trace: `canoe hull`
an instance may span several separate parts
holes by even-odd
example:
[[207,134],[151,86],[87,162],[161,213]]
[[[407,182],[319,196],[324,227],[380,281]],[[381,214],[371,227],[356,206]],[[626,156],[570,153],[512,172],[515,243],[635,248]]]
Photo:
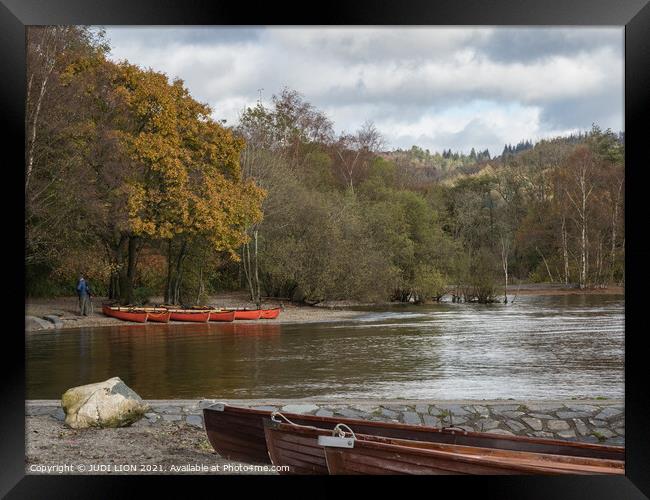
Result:
[[168,310],[164,312],[148,312],[147,321],[151,322],[164,323],[169,323],[171,314]]
[[[490,434],[395,423],[378,422],[336,417],[322,417],[284,413],[294,423],[330,430],[338,423],[344,423],[360,434],[380,436],[418,441],[467,445],[508,450],[516,450],[572,456],[624,460],[624,447],[571,442],[559,440]],[[209,441],[220,455],[242,461],[270,463],[267,448],[263,422],[270,419],[271,412],[220,404],[204,409],[204,422]],[[237,437],[231,440],[230,435]]]
[[234,310],[235,314],[234,319],[237,320],[259,320],[261,315],[261,310]]
[[173,321],[193,322],[208,323],[210,316],[210,311],[191,312],[183,311],[170,311],[170,320]]
[[220,311],[218,312],[211,312],[210,315],[209,321],[222,322],[230,322],[234,321],[235,317],[235,311]]
[[276,319],[279,315],[281,311],[281,308],[275,308],[273,309],[269,309],[261,310],[261,314],[260,318],[263,319]]
[[113,317],[124,321],[128,321],[141,323],[145,323],[148,317],[148,313],[146,312],[129,311],[128,309],[123,308],[119,308],[108,306],[102,306],[102,312],[107,316]]

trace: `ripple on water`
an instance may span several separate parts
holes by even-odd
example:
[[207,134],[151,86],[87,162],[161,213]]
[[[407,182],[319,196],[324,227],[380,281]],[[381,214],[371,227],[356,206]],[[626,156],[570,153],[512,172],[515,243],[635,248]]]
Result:
[[367,312],[361,318],[334,323],[291,324],[147,325],[140,327],[92,328],[26,336],[28,398],[58,398],[68,387],[119,376],[145,398],[266,398],[339,397],[463,399],[518,398],[623,397],[624,300],[605,296],[523,297],[510,305],[438,304],[427,306],[407,306]]

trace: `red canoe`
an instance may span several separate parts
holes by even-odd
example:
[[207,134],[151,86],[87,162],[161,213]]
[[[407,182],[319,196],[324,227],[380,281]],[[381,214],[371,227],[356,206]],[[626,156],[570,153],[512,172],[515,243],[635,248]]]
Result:
[[278,307],[278,308],[269,309],[265,309],[261,311],[261,319],[276,319],[279,315],[281,310],[282,309]]
[[256,310],[251,310],[243,309],[241,310],[234,310],[235,314],[234,319],[237,320],[256,320],[260,319],[262,311],[258,309]]
[[148,315],[147,320],[149,321],[163,323],[168,323],[170,320],[171,312],[164,310],[166,311],[148,311]]
[[214,311],[210,312],[210,316],[209,321],[227,322],[232,322],[235,318],[235,311],[229,310],[224,311]]
[[121,320],[128,321],[143,323],[147,321],[148,316],[148,312],[126,307],[117,307],[104,305],[102,308],[102,312],[107,316],[114,317]]
[[209,321],[211,313],[209,310],[205,311],[201,310],[182,310],[170,310],[170,319],[173,321],[177,321],[198,322],[205,323]]

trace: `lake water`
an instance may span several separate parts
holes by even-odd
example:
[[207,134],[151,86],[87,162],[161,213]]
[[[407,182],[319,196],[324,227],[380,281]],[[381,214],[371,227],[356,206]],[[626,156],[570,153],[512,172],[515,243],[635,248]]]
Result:
[[343,322],[300,324],[281,324],[272,322],[215,324],[155,324],[63,330],[26,334],[27,399],[58,399],[67,388],[119,376],[145,399],[189,398],[337,398],[490,399],[503,398],[544,399],[575,397],[624,397],[624,297],[608,295],[567,296],[519,296],[514,304],[473,305],[445,303],[427,306],[399,306],[365,311],[361,318]]

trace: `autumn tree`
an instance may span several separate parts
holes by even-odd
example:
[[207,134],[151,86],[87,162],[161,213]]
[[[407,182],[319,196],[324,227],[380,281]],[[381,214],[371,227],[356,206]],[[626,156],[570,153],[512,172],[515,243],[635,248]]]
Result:
[[121,267],[121,300],[131,302],[133,282],[141,238],[167,241],[168,271],[165,299],[169,302],[179,303],[184,262],[193,239],[202,238],[207,240],[215,251],[225,251],[237,260],[236,248],[246,241],[245,228],[261,219],[260,204],[263,194],[252,182],[242,182],[239,164],[239,156],[244,144],[228,130],[210,118],[210,108],[193,100],[180,80],[169,83],[165,75],[126,64],[118,65],[117,92],[123,97],[129,118],[119,135],[128,156],[131,174],[126,179],[124,189],[129,220],[121,235],[128,240],[126,266]]
[[467,154],[447,148],[440,153],[417,146],[385,152],[381,134],[370,121],[353,133],[335,134],[333,122],[295,90],[283,89],[268,106],[260,102],[244,111],[232,128],[214,120],[210,107],[195,100],[181,80],[170,81],[165,74],[107,60],[107,44],[101,31],[80,27],[34,27],[28,29],[25,181],[27,293],[42,294],[70,291],[76,272],[89,271],[96,287],[106,281],[108,295],[125,303],[146,300],[147,295],[162,294],[168,303],[197,303],[216,289],[247,288],[253,302],[260,304],[263,294],[313,303],[328,300],[396,300],[420,302],[439,299],[455,284],[455,299],[492,303],[502,282],[506,301],[513,280],[553,281],[583,287],[622,282],[624,274],[624,149],[621,136],[595,127],[583,134],[506,146],[499,158],[476,146]]
[[105,279],[109,272],[109,260],[103,253],[103,247],[93,231],[96,219],[91,216],[98,208],[92,181],[94,175],[88,164],[88,158],[96,143],[97,127],[93,117],[100,104],[94,83],[101,72],[107,46],[102,32],[84,27],[29,27],[27,31],[27,90],[26,113],[25,204],[25,265],[30,287],[46,289],[65,276],[87,269],[94,282]]
[[[107,46],[101,32],[82,28],[49,27],[30,30],[28,37],[28,103],[25,184],[28,214],[26,223],[28,260],[37,263],[46,259],[72,275],[87,267],[97,271],[105,261],[103,278],[110,276],[109,295],[126,303],[133,302],[139,255],[144,248],[165,240],[170,250],[174,242],[179,249],[169,261],[167,290],[175,290],[174,300],[178,299],[185,250],[192,240],[205,239],[214,251],[237,256],[235,251],[246,239],[245,228],[262,218],[259,207],[263,193],[250,182],[243,181],[238,162],[244,143],[212,118],[210,107],[194,101],[180,79],[170,83],[165,75],[126,63],[114,63],[106,59]],[[61,251],[47,257],[46,248]]]

